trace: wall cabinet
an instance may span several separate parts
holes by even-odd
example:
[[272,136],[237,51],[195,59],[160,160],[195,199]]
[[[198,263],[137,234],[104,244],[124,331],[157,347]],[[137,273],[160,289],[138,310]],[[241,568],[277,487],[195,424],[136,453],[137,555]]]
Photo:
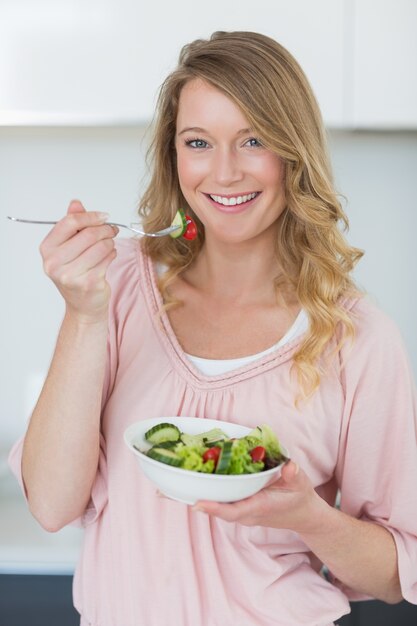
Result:
[[67,125],[133,124],[146,123],[152,118],[157,91],[164,77],[174,66],[182,44],[199,37],[206,37],[215,30],[253,30],[270,35],[282,42],[300,62],[311,82],[322,109],[326,125],[337,128],[364,126],[417,126],[417,69],[416,38],[412,30],[417,21],[417,4],[412,0],[386,0],[382,5],[371,0],[256,0],[214,0],[196,5],[195,0],[178,0],[174,3],[158,0],[146,4],[137,0],[38,0],[0,0],[0,124]]
[[353,7],[352,30],[352,69],[353,89],[350,101],[352,106],[350,121],[352,126],[358,128],[417,128],[417,2],[413,0],[385,0],[379,4],[372,0],[356,0]]
[[328,123],[339,126],[343,121],[343,0],[317,0],[313,3],[305,0],[259,0],[255,3],[250,0],[215,0],[197,5],[193,0],[180,0],[174,3],[158,0],[145,4],[137,0],[91,0],[87,3],[77,0],[39,0],[35,3],[21,0],[0,4],[0,45],[3,49],[0,60],[0,124],[99,124],[148,122],[152,118],[157,90],[168,71],[174,67],[182,44],[199,37],[206,37],[216,30],[244,30],[261,31],[278,39],[296,56],[312,82]]

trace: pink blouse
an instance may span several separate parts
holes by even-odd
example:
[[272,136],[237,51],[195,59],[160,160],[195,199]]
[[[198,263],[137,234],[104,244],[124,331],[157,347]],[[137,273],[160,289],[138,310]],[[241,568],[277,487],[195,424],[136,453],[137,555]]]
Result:
[[[356,336],[353,347],[346,345],[332,363],[317,393],[307,402],[294,407],[296,384],[290,370],[293,353],[302,337],[263,357],[236,370],[212,377],[201,374],[186,357],[174,334],[166,314],[156,314],[162,303],[152,262],[144,256],[136,239],[119,239],[118,256],[107,273],[112,288],[107,371],[103,397],[102,442],[99,466],[88,509],[77,523],[85,528],[84,546],[74,580],[74,603],[81,615],[81,626],[230,626],[328,626],[350,609],[348,600],[362,598],[336,581],[332,584],[312,568],[307,547],[296,532],[228,523],[191,510],[188,506],[159,496],[122,440],[124,431],[133,422],[151,417],[191,416],[237,422],[251,427],[268,422],[325,499],[333,505],[336,487],[341,489],[341,510],[357,518],[374,521],[388,528],[396,542],[403,596],[417,605],[417,426],[415,392],[402,340],[394,323],[364,298],[344,302],[355,318]],[[21,440],[11,451],[10,463],[20,482]]]

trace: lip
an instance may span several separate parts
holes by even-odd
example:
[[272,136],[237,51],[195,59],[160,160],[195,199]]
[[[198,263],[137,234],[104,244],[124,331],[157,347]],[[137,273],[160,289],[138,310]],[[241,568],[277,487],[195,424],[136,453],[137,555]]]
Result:
[[[204,193],[204,195],[214,208],[215,207],[218,211],[227,214],[235,214],[242,213],[252,206],[259,197],[261,196],[262,192],[258,192],[258,195],[254,198],[242,204],[239,204],[227,206],[216,202],[212,199],[208,193]],[[225,198],[236,197],[236,194],[214,194],[216,195],[220,195]],[[244,193],[238,195],[249,195]],[[247,193],[252,193],[251,191]]]

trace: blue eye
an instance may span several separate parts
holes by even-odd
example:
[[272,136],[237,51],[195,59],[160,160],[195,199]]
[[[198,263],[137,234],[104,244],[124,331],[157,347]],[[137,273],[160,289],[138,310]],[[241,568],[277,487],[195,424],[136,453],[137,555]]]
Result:
[[199,149],[204,148],[208,146],[207,142],[201,139],[191,139],[185,141],[185,144],[190,147]]
[[258,139],[254,138],[251,138],[245,143],[249,144],[250,147],[261,147],[262,145],[260,141]]

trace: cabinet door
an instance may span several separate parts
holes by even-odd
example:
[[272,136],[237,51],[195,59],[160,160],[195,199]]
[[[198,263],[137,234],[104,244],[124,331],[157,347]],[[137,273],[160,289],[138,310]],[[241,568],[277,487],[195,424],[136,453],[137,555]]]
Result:
[[417,2],[413,0],[386,0],[379,2],[372,0],[355,0],[353,14],[353,79],[352,102],[352,126],[362,128],[417,128]]
[[143,2],[138,0],[16,0],[0,0],[0,124],[100,124],[148,122],[152,118],[157,90],[166,74],[174,67],[182,44],[199,37],[206,37],[216,30],[244,30],[259,31],[276,38],[296,56],[310,79],[328,124],[338,126],[343,123],[343,0],[256,0],[213,0],[203,3],[188,0]]

